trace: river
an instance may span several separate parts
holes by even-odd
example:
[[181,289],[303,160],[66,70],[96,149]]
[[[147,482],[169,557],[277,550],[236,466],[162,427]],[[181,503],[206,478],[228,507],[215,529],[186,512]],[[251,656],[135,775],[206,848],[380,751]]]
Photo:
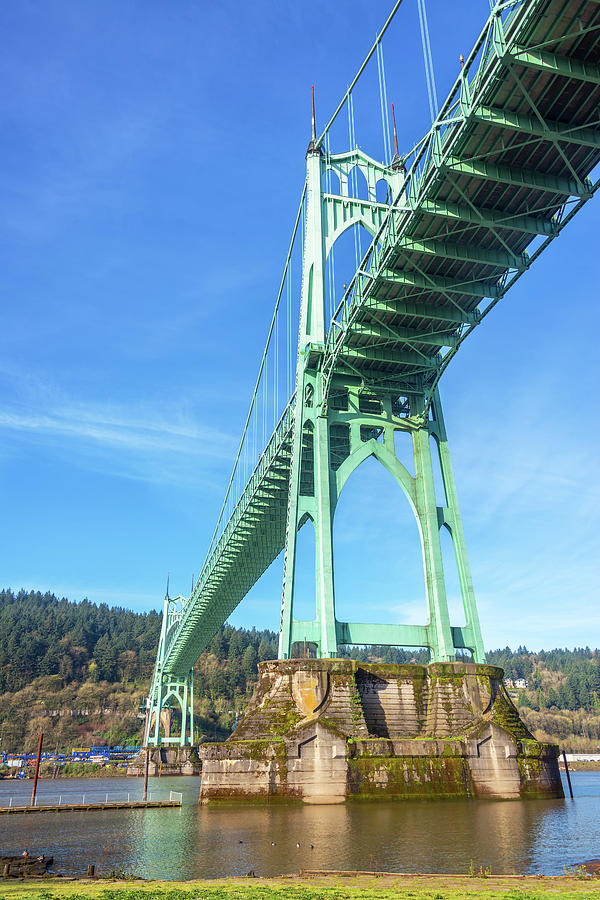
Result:
[[[150,779],[149,790],[156,796],[168,796],[170,790],[183,792],[183,808],[0,815],[0,849],[3,854],[19,853],[27,847],[29,853],[54,855],[54,871],[69,874],[84,874],[88,863],[95,863],[99,873],[122,872],[155,879],[186,879],[254,873],[265,876],[297,872],[299,868],[468,873],[472,859],[475,869],[490,867],[493,873],[531,873],[558,874],[566,867],[600,855],[597,827],[600,797],[600,772],[573,772],[574,799],[546,801],[429,801],[353,803],[338,806],[198,807],[199,777]],[[84,792],[90,801],[104,796],[141,798],[141,779],[131,778],[41,780],[38,790],[38,803],[55,802],[62,793],[62,802],[78,802]],[[0,781],[0,805],[29,801],[31,782]]]

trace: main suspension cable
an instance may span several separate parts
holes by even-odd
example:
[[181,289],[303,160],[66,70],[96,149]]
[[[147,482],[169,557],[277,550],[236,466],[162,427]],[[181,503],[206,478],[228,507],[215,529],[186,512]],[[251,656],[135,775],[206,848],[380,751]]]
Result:
[[[215,526],[197,583],[200,579],[210,556],[226,507],[238,464],[242,451],[259,388],[275,323],[286,278],[288,271],[300,219],[304,219],[304,205],[307,189],[307,185],[305,180],[296,217],[280,283],[274,310],[260,364],[259,370],[240,442],[217,522]],[[256,441],[257,418],[255,414],[255,439]],[[304,238],[302,234],[302,248],[304,244]]]

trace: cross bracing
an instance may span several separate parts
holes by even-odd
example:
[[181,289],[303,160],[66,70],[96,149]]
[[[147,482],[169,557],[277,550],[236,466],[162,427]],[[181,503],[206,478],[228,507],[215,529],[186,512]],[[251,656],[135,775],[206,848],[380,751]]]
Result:
[[[190,595],[174,612],[166,601],[164,629],[151,692],[151,709],[160,710],[162,696],[187,697],[180,684],[208,642],[280,551],[285,547],[280,656],[290,656],[295,641],[312,641],[319,655],[334,656],[340,644],[365,642],[429,647],[434,659],[453,659],[456,648],[467,648],[481,662],[483,649],[437,385],[440,377],[463,342],[597,190],[594,171],[600,160],[600,4],[593,0],[511,0],[497,3],[430,131],[410,152],[381,164],[355,147],[334,155],[329,150],[329,129],[344,100],[320,138],[314,133],[307,155],[307,179],[293,235],[304,216],[300,322],[295,391],[267,442],[263,415],[264,446],[230,506],[224,506],[203,570]],[[427,624],[415,626],[338,622],[335,613],[332,554],[332,521],[339,494],[352,471],[370,455],[387,467],[411,503],[420,530],[429,617]],[[326,318],[324,298],[325,261],[342,232],[361,224],[373,238],[330,321]],[[316,531],[316,617],[310,622],[295,621],[293,609],[296,531],[311,521]],[[449,623],[439,544],[439,529],[448,528],[454,544],[466,622],[462,627]],[[416,477],[411,477],[395,456],[393,436],[397,430],[411,433]],[[437,443],[446,498],[436,500],[431,473],[430,437]],[[232,478],[240,476],[242,447],[254,428],[254,443],[261,437],[248,417]],[[355,196],[354,167],[361,170],[367,185],[367,198]],[[385,203],[375,195],[379,179],[389,186]],[[337,177],[339,193],[333,188],[330,172]]]
[[[600,85],[598,78],[600,12],[597,2],[542,1],[497,4],[429,134],[418,147],[400,193],[370,247],[336,314],[337,328],[330,329],[323,356],[323,369],[329,376],[351,355],[354,367],[367,379],[377,379],[384,368],[400,380],[407,373],[407,387],[414,386],[413,351],[428,357],[423,369],[429,401],[444,369],[465,338],[598,188],[588,179],[600,159]],[[448,328],[448,320],[434,318],[437,307],[454,310],[456,328]],[[439,356],[435,338],[442,323],[449,352]],[[526,249],[538,236],[543,240],[532,255]]]
[[164,671],[188,671],[208,641],[283,548],[285,533],[290,457],[290,436],[294,405],[292,398],[256,467],[218,542],[214,548],[186,605],[165,652]]

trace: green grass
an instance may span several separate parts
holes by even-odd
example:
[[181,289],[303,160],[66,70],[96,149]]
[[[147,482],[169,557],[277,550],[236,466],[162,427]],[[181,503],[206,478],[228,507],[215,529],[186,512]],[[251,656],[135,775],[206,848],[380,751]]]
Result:
[[99,882],[56,881],[51,883],[36,881],[0,881],[0,900],[155,900],[266,900],[373,900],[479,900],[547,900],[551,897],[559,897],[565,900],[600,900],[600,881],[588,878],[538,878],[531,876],[515,879],[497,876],[456,879],[452,876],[398,877],[353,876],[304,879],[228,879],[206,882]]

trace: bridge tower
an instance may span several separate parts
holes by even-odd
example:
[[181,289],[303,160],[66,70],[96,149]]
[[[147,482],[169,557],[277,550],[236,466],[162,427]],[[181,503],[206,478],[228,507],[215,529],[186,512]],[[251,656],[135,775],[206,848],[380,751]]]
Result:
[[[174,747],[179,746],[183,747],[193,744],[193,668],[181,675],[168,671],[165,665],[166,652],[169,638],[180,622],[186,599],[180,596],[169,598],[168,585],[164,603],[162,625],[151,687],[146,703],[146,713],[143,743],[144,747],[165,745]],[[181,722],[178,735],[171,735],[171,723],[173,711],[179,712]]]
[[[431,101],[432,128],[403,158],[387,144],[384,165],[356,147],[331,155],[332,124],[345,106],[354,133],[353,90],[370,59],[378,52],[382,121],[387,107],[380,42],[400,3],[396,5],[320,138],[314,125],[306,156],[307,173],[253,395],[225,496],[202,568],[188,598],[165,598],[163,625],[147,711],[145,744],[188,745],[192,735],[192,667],[205,647],[272,562],[285,550],[279,660],[263,667],[274,676],[287,672],[290,689],[294,671],[313,672],[312,703],[320,673],[343,675],[348,710],[358,689],[352,661],[332,661],[344,644],[428,647],[434,672],[497,680],[490,690],[505,711],[500,677],[481,671],[484,653],[438,386],[439,380],[463,343],[600,188],[598,3],[586,0],[550,7],[547,0],[496,0],[477,43],[463,59],[455,82],[437,114]],[[420,537],[426,596],[423,625],[346,622],[337,619],[332,536],[336,506],[349,476],[371,456],[396,480],[413,512]],[[329,253],[345,231],[360,224],[374,237],[332,316],[326,313],[325,271]],[[316,532],[314,618],[301,622],[294,614],[298,530],[310,521]],[[450,621],[440,537],[442,527],[452,538],[464,611],[464,626]],[[292,297],[300,299],[295,391],[293,382]],[[289,662],[299,642],[312,644],[322,663]],[[161,725],[174,708],[181,713],[181,736],[162,735]],[[396,450],[398,431],[413,446],[410,472]],[[264,772],[266,793],[272,790],[271,774],[282,773],[278,748]],[[437,725],[425,716],[419,700],[419,733],[430,739]],[[359,198],[352,172],[357,168],[367,183],[367,196]],[[512,737],[519,742],[527,733],[515,710]],[[346,722],[348,737],[379,731],[365,727]],[[478,723],[490,700],[481,695],[472,712]],[[471,650],[475,665],[454,660],[459,649]],[[435,456],[442,474],[443,496],[436,496]],[[492,758],[514,761],[519,752],[513,740],[511,753],[500,752]],[[218,771],[216,784],[227,786],[228,762]],[[256,726],[255,738],[273,736],[276,730]],[[290,761],[299,763],[299,744],[292,743]],[[557,767],[549,778],[560,796]],[[290,695],[301,717],[307,709]],[[296,240],[304,214],[303,244]],[[250,759],[240,739],[240,759]],[[441,694],[437,705],[450,715]],[[396,721],[394,734],[406,734]],[[508,720],[500,711],[499,727]]]
[[[307,151],[307,201],[296,381],[296,396],[288,502],[279,650],[279,659],[292,658],[295,643],[315,644],[318,658],[335,658],[341,644],[367,644],[428,647],[432,661],[454,661],[456,648],[470,649],[476,662],[485,662],[484,651],[439,393],[436,389],[431,403],[427,402],[426,370],[419,366],[400,377],[387,369],[384,351],[367,371],[353,367],[352,350],[337,360],[334,370],[326,371],[323,365],[326,338],[325,267],[327,257],[339,237],[349,228],[359,223],[375,236],[390,206],[377,201],[376,184],[382,180],[388,185],[388,199],[397,203],[404,198],[405,169],[398,153],[394,122],[395,155],[390,166],[382,165],[357,148],[336,155],[325,154],[315,135],[314,96],[312,138]],[[341,622],[336,616],[333,552],[333,518],[342,489],[354,470],[372,455],[390,472],[404,493],[415,515],[420,536],[427,603],[427,623],[419,626]],[[298,530],[311,519],[315,532],[315,620],[298,621],[294,614]],[[446,528],[452,537],[466,622],[462,627],[453,626],[449,618],[439,529]],[[394,431],[408,432],[412,440],[414,478],[395,453]],[[443,504],[436,500],[430,438],[439,457],[445,496]],[[364,176],[369,189],[367,200],[352,196],[351,172],[356,166]],[[337,176],[341,190],[337,195],[322,190],[329,169]],[[384,324],[375,326],[380,336],[386,334]]]

